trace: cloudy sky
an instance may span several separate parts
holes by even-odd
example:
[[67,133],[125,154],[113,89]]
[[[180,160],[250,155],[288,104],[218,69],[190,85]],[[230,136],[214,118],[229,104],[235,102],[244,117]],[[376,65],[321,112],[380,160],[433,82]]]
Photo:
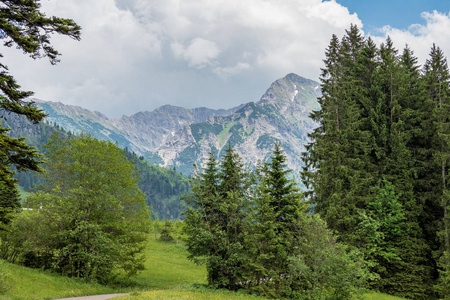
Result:
[[55,47],[62,53],[61,62],[54,67],[45,59],[35,61],[13,48],[0,50],[4,56],[3,60],[24,89],[35,91],[35,97],[45,100],[57,101],[99,111],[111,117],[118,117],[156,108],[166,104],[190,107],[228,108],[243,103],[258,100],[273,81],[291,72],[317,81],[325,51],[333,32],[341,37],[351,24],[356,24],[379,43],[389,35],[400,50],[407,43],[423,64],[434,41],[446,54],[450,56],[450,0],[333,0],[329,1],[313,0],[79,0],[42,0],[42,10],[51,15],[73,19],[83,28],[80,43],[66,37],[54,36],[52,40]]

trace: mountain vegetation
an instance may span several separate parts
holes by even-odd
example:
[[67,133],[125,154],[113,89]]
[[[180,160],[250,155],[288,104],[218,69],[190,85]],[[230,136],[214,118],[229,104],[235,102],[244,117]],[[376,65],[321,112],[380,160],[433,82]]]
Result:
[[176,220],[181,218],[181,214],[184,209],[183,204],[182,197],[191,192],[191,183],[189,178],[181,174],[174,169],[170,169],[158,167],[147,162],[143,156],[138,157],[136,154],[126,150],[125,155],[134,165],[139,175],[138,188],[143,191],[146,197],[146,202],[149,207],[152,207],[154,218],[161,220]]
[[311,116],[319,125],[310,136],[312,140],[303,156],[306,165],[301,175],[308,189],[307,197],[314,205],[314,212],[322,216],[330,228],[339,234],[339,240],[361,250],[369,264],[372,275],[370,282],[372,288],[392,294],[413,298],[430,298],[439,290],[442,297],[450,297],[445,287],[448,282],[449,260],[448,200],[449,156],[450,87],[448,66],[441,49],[434,44],[431,49],[430,56],[421,70],[412,50],[406,46],[400,54],[389,37],[379,48],[370,38],[364,38],[356,26],[352,26],[341,40],[334,34],[326,51],[325,66],[322,70],[321,81],[323,95],[318,99],[322,109],[313,112]]
[[[168,219],[179,219],[183,208],[181,197],[189,192],[191,185],[189,179],[173,169],[169,169],[158,167],[147,162],[144,158],[126,148],[125,155],[135,166],[139,174],[139,179],[138,186],[145,194],[147,204],[153,208],[154,217],[161,220]],[[41,153],[45,153],[46,149],[43,147],[51,138],[56,133],[63,139],[71,139],[74,135],[57,124],[46,121],[35,124],[29,121],[22,116],[12,115],[8,115],[3,123],[11,129],[7,134],[13,138],[17,138],[25,135],[27,144],[34,147]],[[43,182],[43,178],[39,173],[31,171],[22,171],[14,174],[18,185],[29,192],[39,187]]]

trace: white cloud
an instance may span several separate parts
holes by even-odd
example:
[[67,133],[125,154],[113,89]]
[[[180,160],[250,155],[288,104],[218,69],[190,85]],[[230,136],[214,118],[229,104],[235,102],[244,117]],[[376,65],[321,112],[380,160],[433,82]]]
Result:
[[423,64],[428,57],[431,48],[434,43],[442,49],[446,55],[450,55],[450,15],[447,13],[442,13],[435,11],[433,12],[423,12],[421,16],[427,22],[423,25],[419,24],[412,24],[408,29],[404,30],[394,28],[386,26],[378,30],[380,35],[373,38],[378,43],[383,42],[389,35],[398,49],[403,49],[406,44],[411,48],[419,59],[419,63]]
[[178,43],[172,43],[172,49],[176,57],[181,57],[185,59],[191,67],[202,68],[208,65],[213,65],[213,60],[216,59],[220,52],[219,48],[217,46],[214,42],[200,38],[196,38],[191,41],[189,46],[185,47]]
[[43,9],[50,15],[72,18],[82,26],[82,42],[75,42],[65,37],[54,36],[54,45],[63,54],[61,63],[54,68],[44,61],[32,62],[13,49],[5,54],[12,71],[24,88],[34,90],[39,98],[79,105],[111,115],[130,114],[140,110],[151,110],[162,104],[172,104],[193,107],[197,106],[228,107],[249,101],[257,101],[272,81],[291,72],[313,79],[318,79],[325,50],[333,33],[341,36],[351,23],[363,26],[358,18],[333,0],[323,2],[319,0],[189,0],[54,0],[42,2]]
[[235,65],[236,66],[224,67],[216,67],[213,69],[213,73],[224,79],[226,79],[239,73],[244,70],[247,70],[251,68],[249,64],[240,62]]

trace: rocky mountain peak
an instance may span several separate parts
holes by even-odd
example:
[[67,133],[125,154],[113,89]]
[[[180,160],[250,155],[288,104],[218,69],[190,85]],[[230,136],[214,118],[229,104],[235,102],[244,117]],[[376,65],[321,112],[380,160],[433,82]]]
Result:
[[291,73],[286,76],[277,80],[273,83],[262,97],[258,104],[265,105],[271,104],[274,105],[279,109],[285,109],[292,106],[305,105],[305,99],[316,98],[320,95],[320,87],[318,83],[308,79],[306,79],[293,73]]
[[275,141],[280,141],[288,157],[288,165],[291,169],[299,170],[301,166],[300,154],[304,149],[304,144],[307,140],[307,134],[316,126],[309,118],[310,111],[318,109],[317,98],[320,94],[319,83],[291,73],[273,83],[258,102],[250,102],[231,109],[210,109],[205,107],[190,109],[169,105],[165,105],[152,111],[139,112],[131,116],[124,116],[119,119],[110,119],[98,112],[91,112],[78,107],[50,102],[37,102],[49,114],[48,121],[58,124],[62,127],[75,133],[82,131],[89,132],[98,138],[118,142],[119,146],[130,149],[155,164],[166,167],[173,167],[187,175],[191,174],[193,163],[201,165],[211,148],[219,157],[229,143],[243,157],[243,162],[250,166],[255,166],[259,160],[266,161]]

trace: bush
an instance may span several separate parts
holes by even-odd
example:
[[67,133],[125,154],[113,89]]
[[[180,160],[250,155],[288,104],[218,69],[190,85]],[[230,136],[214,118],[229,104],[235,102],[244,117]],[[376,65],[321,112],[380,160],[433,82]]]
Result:
[[290,258],[290,272],[288,276],[290,283],[290,291],[287,291],[288,296],[298,299],[350,299],[354,295],[358,294],[361,288],[365,286],[367,273],[364,267],[364,262],[359,251],[355,250],[351,250],[346,246],[336,241],[336,237],[327,229],[325,221],[321,220],[316,214],[307,218],[302,227],[300,239],[301,239],[299,255]]

